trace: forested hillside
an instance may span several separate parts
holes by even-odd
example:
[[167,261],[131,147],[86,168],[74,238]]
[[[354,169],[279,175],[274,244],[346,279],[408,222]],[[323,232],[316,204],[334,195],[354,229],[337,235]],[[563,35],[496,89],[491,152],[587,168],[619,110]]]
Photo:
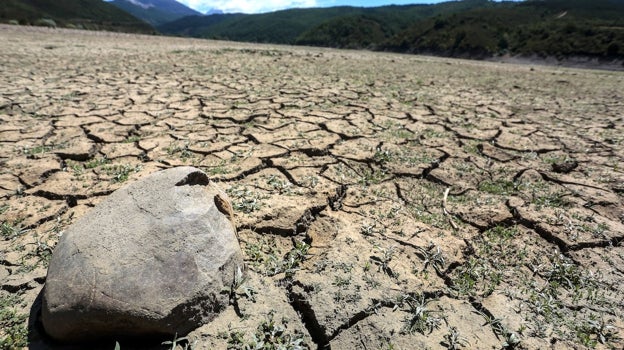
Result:
[[202,14],[174,0],[145,0],[142,2],[135,0],[113,0],[110,3],[140,19],[154,26],[173,21],[186,16],[193,16],[200,15]]
[[516,4],[503,3],[489,8],[478,8],[456,14],[432,17],[414,24],[408,29],[379,44],[376,48],[401,52],[420,53],[424,52],[452,56],[478,57],[504,53],[519,54],[536,54],[542,56],[567,56],[571,55],[616,57],[624,55],[624,1],[600,0],[589,1],[577,0],[548,0],[546,1],[528,1]]
[[512,54],[551,56],[592,56],[610,58],[624,56],[624,0],[531,0],[520,2],[496,2],[485,0],[465,0],[429,5],[386,6],[373,8],[343,7],[287,10],[255,15],[235,14],[187,17],[158,27],[161,32],[167,34],[240,41],[306,45],[344,48],[382,50],[410,53],[426,53],[446,56],[479,58],[503,54]]
[[154,29],[148,24],[109,3],[99,0],[0,0],[0,22],[9,23],[17,23],[27,25],[57,26],[62,27],[130,32],[147,33],[155,33]]
[[[258,14],[216,14],[180,17],[187,13],[199,14],[193,10],[172,0],[152,1],[143,6],[123,0],[116,0],[117,5],[131,12],[141,10],[141,18],[151,23],[163,23],[156,27],[161,34],[237,41],[316,46],[429,54],[455,57],[484,58],[506,55],[536,56],[561,58],[582,57],[624,60],[624,0],[546,0],[502,1],[476,0],[450,1],[432,5],[411,5],[372,7],[341,7],[294,9]],[[0,22],[149,33],[157,32],[151,26],[107,2],[99,0],[2,0],[0,7]],[[172,21],[166,19],[179,18]]]
[[[340,46],[332,44],[332,40],[342,40],[334,35],[345,37],[344,32],[354,25],[354,20],[359,31],[365,32],[369,29],[363,27],[371,24],[381,27],[384,32],[383,38],[387,38],[406,29],[412,24],[435,15],[455,13],[479,7],[488,6],[490,2],[486,0],[468,0],[447,2],[435,5],[420,5],[386,6],[369,8],[344,6],[340,7],[300,9],[291,9],[269,13],[249,15],[245,14],[232,14],[188,17],[162,25],[158,27],[161,32],[167,34],[223,39],[239,41],[266,42],[285,44],[309,44],[325,46]],[[314,37],[318,33],[322,38],[328,34],[333,37],[328,40],[319,40]],[[321,33],[326,29],[328,33]],[[369,41],[370,37],[364,40]]]

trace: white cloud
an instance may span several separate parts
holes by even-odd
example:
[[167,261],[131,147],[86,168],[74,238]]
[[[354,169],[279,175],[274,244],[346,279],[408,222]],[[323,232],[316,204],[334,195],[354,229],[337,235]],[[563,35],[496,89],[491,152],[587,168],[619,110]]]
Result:
[[313,7],[317,6],[317,0],[266,0],[262,1],[246,0],[177,0],[180,2],[194,9],[203,13],[211,9],[218,9],[228,13],[233,13],[237,12],[244,13],[258,13],[275,11],[290,8],[298,8]]
[[129,0],[132,4],[136,5],[145,9],[147,9],[154,6],[154,5],[147,3],[149,4],[145,4],[137,0]]

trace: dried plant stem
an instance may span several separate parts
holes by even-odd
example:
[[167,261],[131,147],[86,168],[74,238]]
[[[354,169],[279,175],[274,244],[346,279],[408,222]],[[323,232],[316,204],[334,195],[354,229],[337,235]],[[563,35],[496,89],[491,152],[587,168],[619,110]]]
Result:
[[454,222],[452,218],[452,216],[448,211],[446,207],[447,199],[448,195],[450,191],[450,187],[448,187],[444,192],[442,204],[443,214],[447,217],[449,222],[453,229],[458,230],[459,230],[459,227]]

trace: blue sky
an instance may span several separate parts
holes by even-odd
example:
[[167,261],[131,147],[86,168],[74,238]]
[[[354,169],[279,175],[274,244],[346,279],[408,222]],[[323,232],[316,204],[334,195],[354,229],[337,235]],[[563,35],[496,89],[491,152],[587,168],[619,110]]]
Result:
[[363,1],[343,0],[242,0],[176,0],[200,12],[204,13],[211,9],[219,9],[225,12],[257,13],[268,12],[290,8],[322,7],[339,6],[345,5],[354,6],[363,6],[368,7],[395,4],[399,5],[408,4],[426,4],[442,2],[442,0],[367,0]]

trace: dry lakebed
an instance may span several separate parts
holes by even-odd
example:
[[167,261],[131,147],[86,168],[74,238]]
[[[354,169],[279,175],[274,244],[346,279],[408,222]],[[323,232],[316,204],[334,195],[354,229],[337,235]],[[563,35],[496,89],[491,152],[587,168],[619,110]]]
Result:
[[[232,289],[231,304],[213,321],[178,340],[178,348],[209,349],[274,349],[623,349],[624,339],[624,73],[534,65],[519,65],[357,51],[248,44],[178,38],[1,25],[0,32],[0,342],[2,348],[63,348],[41,332],[38,310],[50,256],[63,230],[118,188],[159,170],[179,166],[194,166],[206,172],[229,196],[248,273]],[[172,348],[173,338],[156,348]],[[139,345],[120,342],[121,350]],[[115,338],[103,346],[114,349]]]

